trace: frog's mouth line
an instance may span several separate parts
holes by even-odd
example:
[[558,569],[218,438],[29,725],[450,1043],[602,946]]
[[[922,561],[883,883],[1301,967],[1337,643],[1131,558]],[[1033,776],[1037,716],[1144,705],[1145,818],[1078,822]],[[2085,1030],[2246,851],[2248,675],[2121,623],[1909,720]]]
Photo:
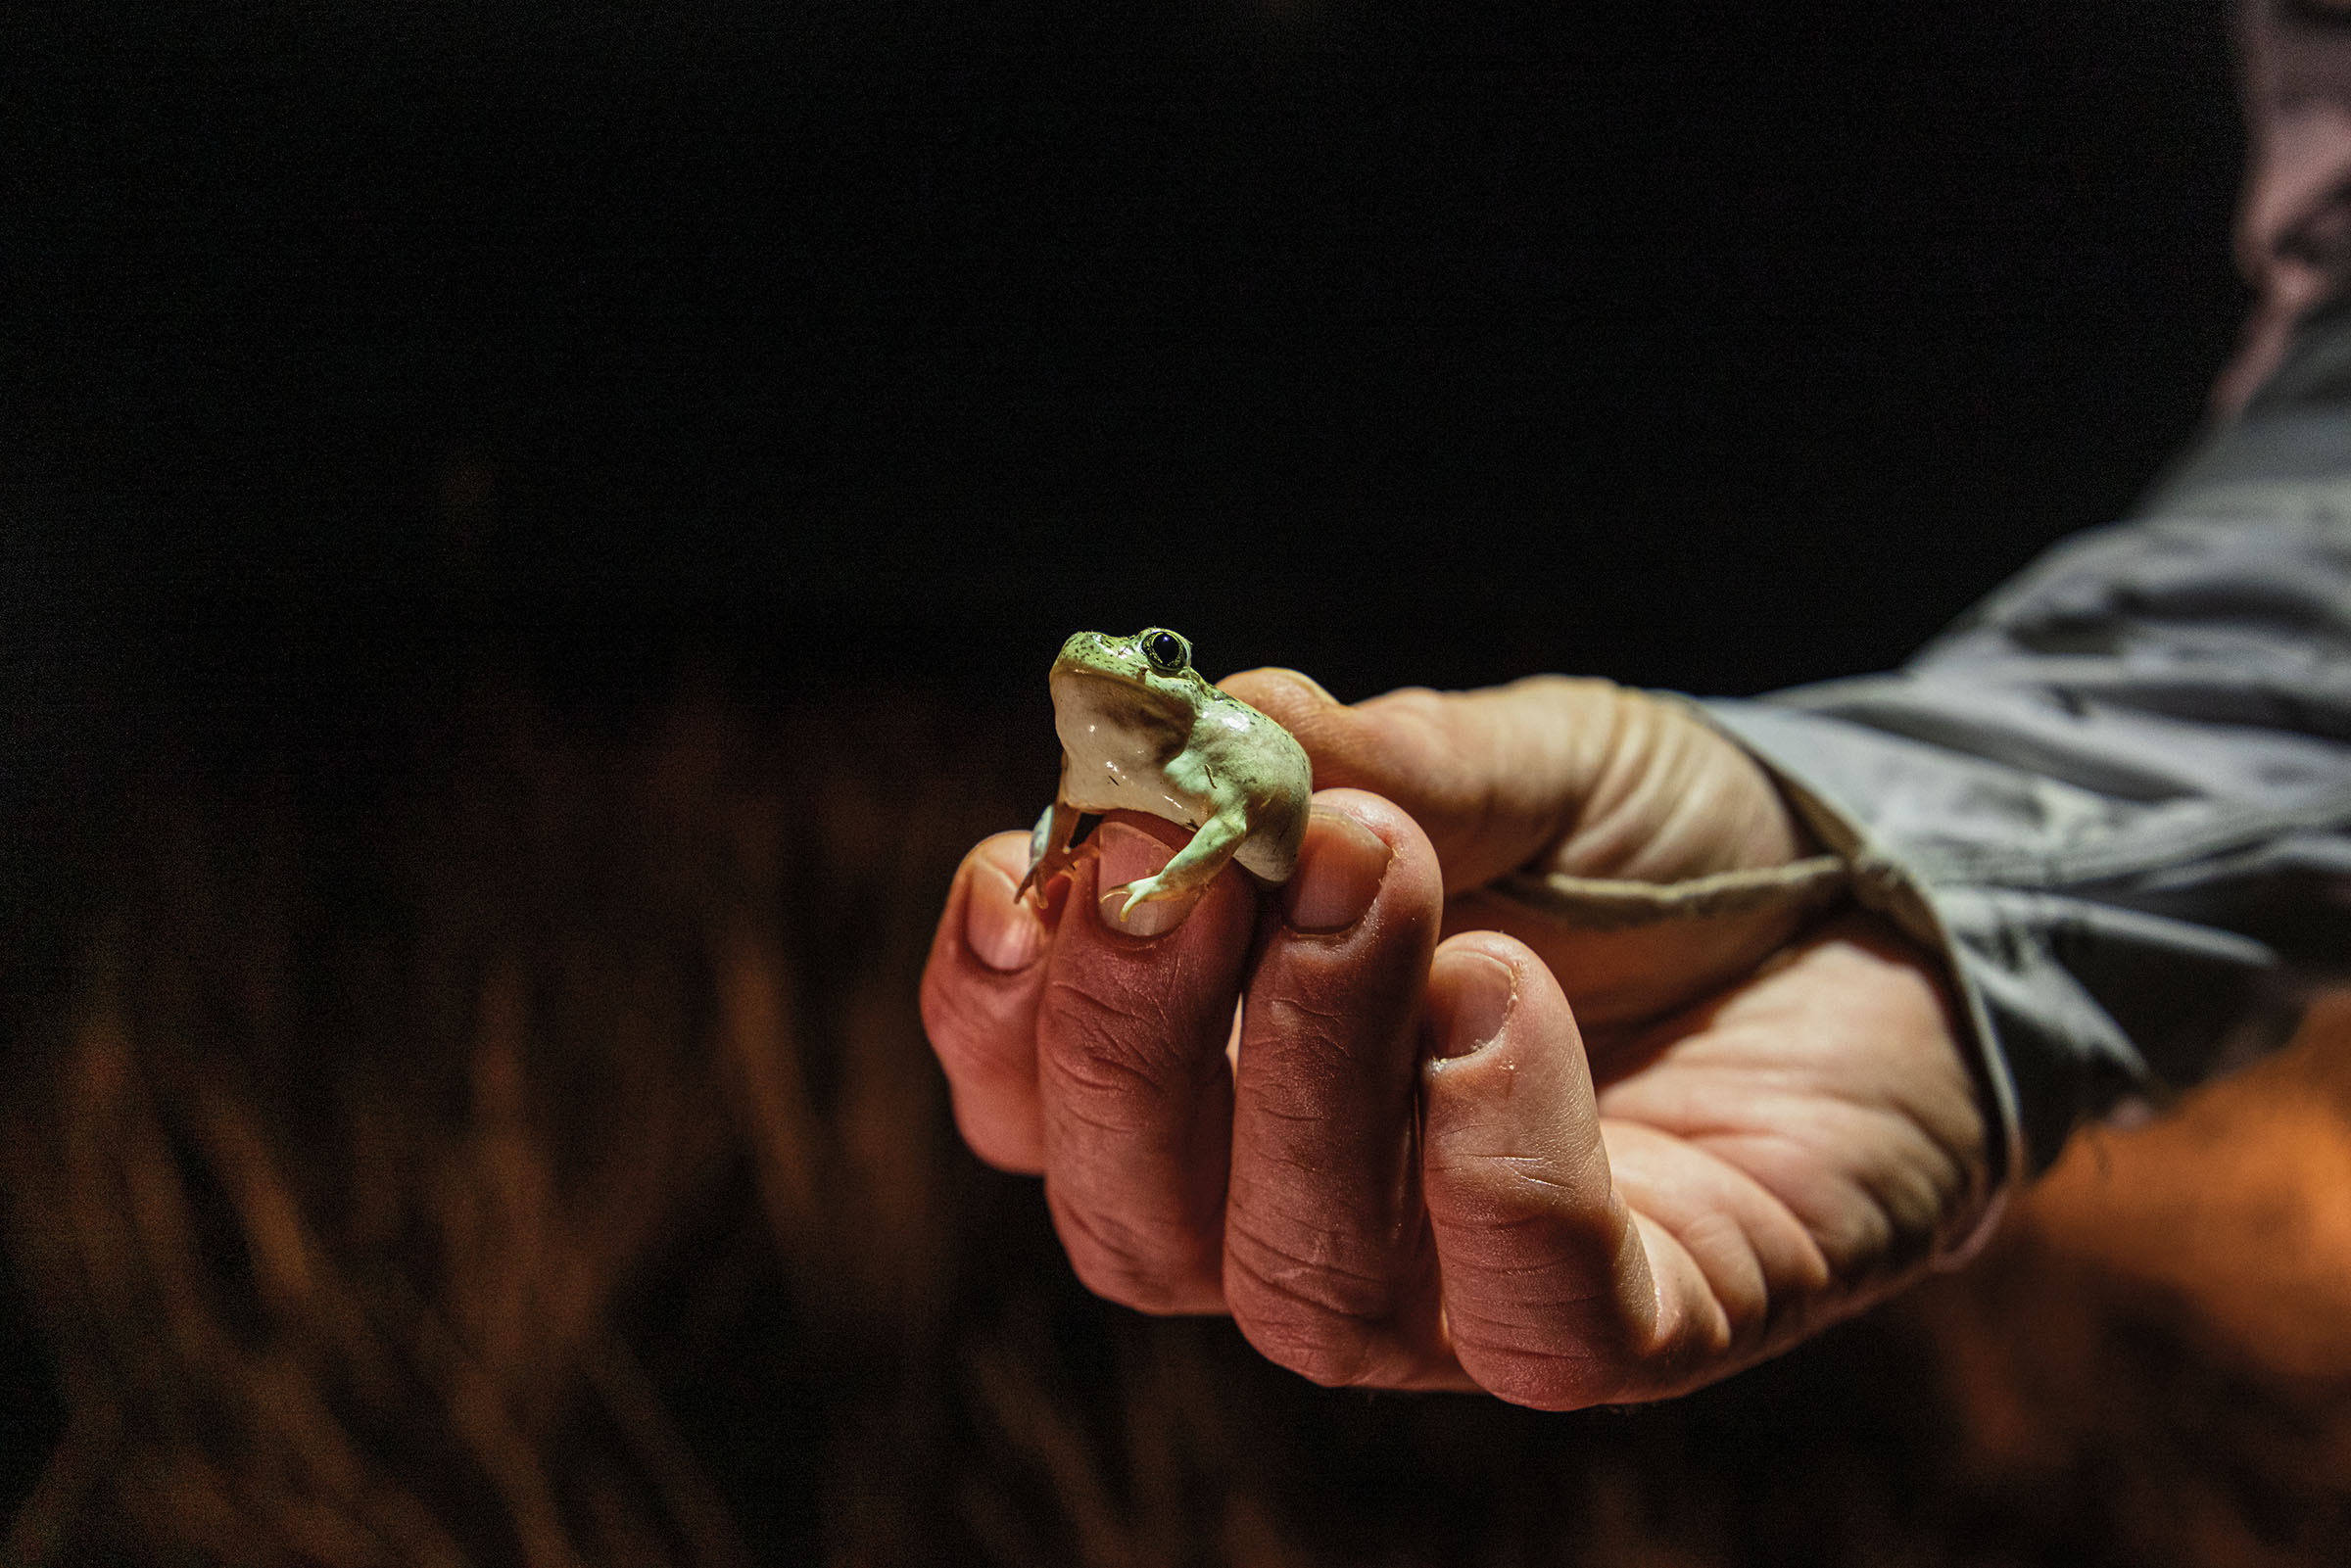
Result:
[[1127,689],[1140,692],[1150,689],[1140,678],[1091,665],[1058,661],[1050,673],[1049,680],[1083,680],[1112,685]]

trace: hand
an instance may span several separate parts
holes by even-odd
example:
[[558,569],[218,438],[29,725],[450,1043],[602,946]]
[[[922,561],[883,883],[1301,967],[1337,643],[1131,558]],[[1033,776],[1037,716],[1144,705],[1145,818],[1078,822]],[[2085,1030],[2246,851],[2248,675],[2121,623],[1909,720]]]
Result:
[[[1475,929],[1485,879],[1522,865],[1664,880],[1788,859],[1801,841],[1754,765],[1680,710],[1595,683],[1541,682],[1463,696],[1406,692],[1345,710],[1299,678],[1262,672],[1227,685],[1289,724],[1316,760],[1318,779],[1379,784],[1320,791],[1299,873],[1265,913],[1237,872],[1221,879],[1180,926],[1142,936],[1098,914],[1096,891],[1153,870],[1182,835],[1157,819],[1114,816],[1048,919],[1012,898],[1027,851],[1021,834],[987,840],[957,875],[926,976],[923,1007],[968,1141],[984,1160],[1043,1175],[1055,1221],[1080,1276],[1100,1294],[1150,1311],[1228,1311],[1265,1354],[1319,1381],[1390,1387],[1476,1387],[1547,1408],[1663,1396],[1723,1376],[1885,1293],[1967,1225],[1984,1201],[1984,1127],[1932,965],[1860,915],[1800,939],[1761,930],[1727,990],[1717,942],[1677,973],[1643,974],[1624,963],[1600,1070],[1558,977],[1590,967],[1590,932]],[[1234,1052],[1224,1047],[1242,990],[1248,998]]]

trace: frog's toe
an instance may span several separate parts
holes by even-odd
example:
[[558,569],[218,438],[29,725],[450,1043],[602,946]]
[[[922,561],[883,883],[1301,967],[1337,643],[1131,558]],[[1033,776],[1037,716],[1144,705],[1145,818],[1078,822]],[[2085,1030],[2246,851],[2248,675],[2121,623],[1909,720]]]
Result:
[[1139,904],[1178,902],[1187,907],[1203,890],[1200,884],[1186,879],[1172,878],[1163,872],[1108,889],[1102,896],[1104,902],[1124,897],[1119,907],[1119,919],[1126,920]]
[[1106,898],[1125,897],[1118,913],[1123,921],[1129,916],[1137,904],[1164,899],[1173,896],[1175,890],[1166,886],[1162,878],[1155,875],[1123,884],[1110,890]]

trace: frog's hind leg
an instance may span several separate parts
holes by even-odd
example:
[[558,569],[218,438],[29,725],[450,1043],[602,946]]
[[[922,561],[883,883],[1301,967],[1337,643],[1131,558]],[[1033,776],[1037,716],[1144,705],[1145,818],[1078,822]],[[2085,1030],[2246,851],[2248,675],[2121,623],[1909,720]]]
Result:
[[1108,890],[1101,895],[1104,901],[1125,894],[1119,917],[1126,918],[1138,903],[1196,898],[1232,859],[1248,832],[1247,821],[1238,813],[1223,813],[1211,818],[1176,855],[1156,874]]

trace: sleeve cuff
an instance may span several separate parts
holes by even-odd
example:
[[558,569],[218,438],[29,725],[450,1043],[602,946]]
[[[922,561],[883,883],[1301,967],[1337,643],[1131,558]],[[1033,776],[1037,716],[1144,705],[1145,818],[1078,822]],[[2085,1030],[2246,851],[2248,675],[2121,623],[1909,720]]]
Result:
[[1938,1255],[1938,1267],[1957,1267],[1978,1252],[1995,1228],[2010,1194],[2028,1174],[2030,1156],[2022,1125],[2016,1081],[1991,1022],[1989,1000],[1923,880],[1853,813],[1814,785],[1802,765],[1804,726],[1822,722],[1751,702],[1690,701],[1692,711],[1750,754],[1766,770],[1795,812],[1829,852],[1841,872],[1843,888],[1861,906],[1888,919],[1912,939],[1939,957],[1958,1007],[1969,1065],[1986,1115],[1991,1187],[1984,1210],[1974,1225]]

